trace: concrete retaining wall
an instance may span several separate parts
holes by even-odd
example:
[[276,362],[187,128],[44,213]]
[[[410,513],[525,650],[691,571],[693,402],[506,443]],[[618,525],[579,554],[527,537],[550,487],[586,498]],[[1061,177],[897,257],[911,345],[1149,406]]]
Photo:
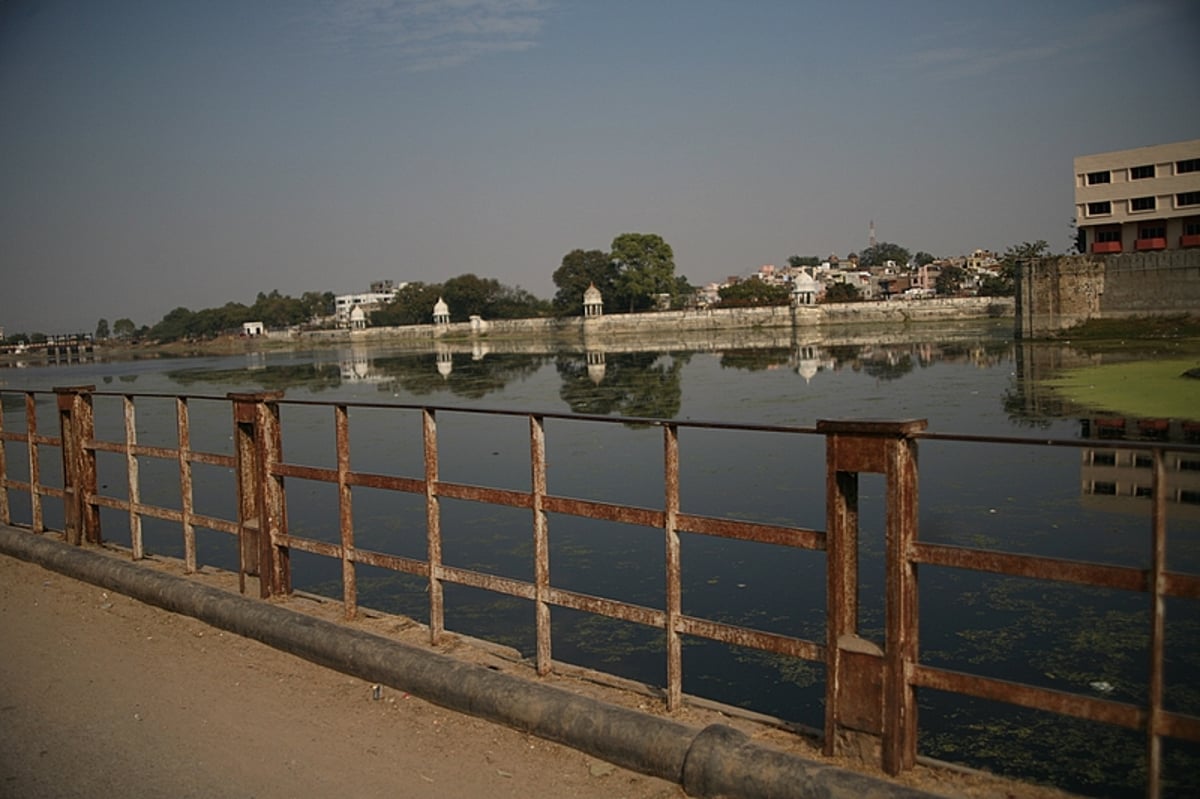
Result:
[[388,685],[457,711],[484,718],[566,745],[634,771],[674,781],[690,796],[707,797],[849,799],[936,799],[934,795],[764,747],[726,725],[711,725],[702,729],[592,699],[343,626],[139,566],[134,563],[13,528],[0,526],[0,552],[201,621],[359,678]]

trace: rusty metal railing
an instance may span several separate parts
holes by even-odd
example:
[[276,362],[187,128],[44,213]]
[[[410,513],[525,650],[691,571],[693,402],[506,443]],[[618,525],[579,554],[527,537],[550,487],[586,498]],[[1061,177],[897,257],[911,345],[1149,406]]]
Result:
[[[387,404],[292,401],[275,392],[211,397],[97,392],[90,386],[55,389],[59,436],[40,433],[35,392],[0,392],[23,397],[25,430],[5,430],[0,415],[0,523],[12,525],[9,492],[29,493],[32,533],[44,532],[43,498],[62,499],[65,539],[72,544],[101,543],[100,508],[128,513],[132,558],[145,557],[140,525],[144,516],[180,524],[186,570],[197,569],[196,527],[236,536],[240,589],[256,577],[262,598],[291,592],[291,552],[304,552],[341,562],[344,614],[352,618],[359,612],[356,567],[373,565],[427,581],[430,637],[434,644],[445,634],[445,585],[462,585],[533,602],[538,675],[553,671],[550,613],[557,606],[660,629],[666,648],[666,705],[672,712],[684,704],[682,638],[692,636],[825,664],[826,674],[824,745],[828,754],[878,750],[882,767],[892,775],[913,767],[917,757],[916,691],[935,689],[1143,731],[1146,737],[1147,796],[1160,796],[1163,738],[1200,742],[1200,717],[1163,708],[1166,598],[1200,599],[1200,575],[1169,571],[1166,562],[1167,515],[1165,453],[1180,452],[1200,457],[1200,447],[1159,442],[1069,441],[933,434],[922,421],[820,421],[815,428],[643,419],[635,422],[662,430],[664,496],[661,507],[639,507],[549,493],[545,422],[553,418],[599,424],[630,424],[625,418]],[[918,537],[917,448],[921,440],[983,444],[1135,449],[1152,457],[1151,566],[1147,569],[925,542]],[[1144,706],[1072,693],[922,664],[919,654],[918,568],[927,565],[1150,594],[1149,691]],[[701,429],[824,437],[826,454],[826,531],[687,513],[680,505],[680,429]],[[690,533],[826,552],[826,640],[815,641],[684,614],[679,533]],[[550,513],[660,529],[665,553],[663,607],[650,607],[569,590],[551,582]],[[442,412],[527,418],[531,489],[514,490],[442,480],[439,471],[438,415]],[[440,502],[445,498],[528,510],[533,543],[532,582],[450,565],[443,561]],[[351,408],[400,409],[420,413],[423,475],[410,477],[351,469]],[[412,494],[424,497],[427,555],[421,560],[369,549],[356,542],[352,494],[359,487]],[[885,482],[885,629],[882,646],[859,635],[858,490],[860,474],[882,474]],[[333,468],[286,462],[279,408],[290,405],[329,409],[333,416],[336,456]],[[305,538],[289,531],[285,482],[289,477],[337,486],[338,541]],[[202,463],[235,471],[237,519],[225,519],[195,513],[191,468]],[[197,401],[230,404],[233,423],[233,454],[198,451],[191,444],[190,406]],[[148,446],[137,441],[136,402],[141,397],[175,402],[176,447]],[[180,506],[176,509],[142,502],[139,463],[144,457],[175,463],[179,472]],[[127,498],[105,496],[97,486],[96,455],[102,451],[125,457]],[[93,396],[119,397],[123,408],[123,440],[96,438]],[[4,442],[24,443],[28,456],[28,481],[9,477]],[[62,453],[61,489],[43,482],[40,449],[56,446]]]

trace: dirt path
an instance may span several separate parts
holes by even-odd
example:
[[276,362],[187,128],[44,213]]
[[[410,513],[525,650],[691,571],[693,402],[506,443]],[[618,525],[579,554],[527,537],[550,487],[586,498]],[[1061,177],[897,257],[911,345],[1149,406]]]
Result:
[[259,644],[11,558],[0,556],[0,796],[7,797],[374,797],[554,797],[660,799],[685,796],[678,786],[611,766],[570,749],[438,707],[384,687],[377,701],[370,685]]

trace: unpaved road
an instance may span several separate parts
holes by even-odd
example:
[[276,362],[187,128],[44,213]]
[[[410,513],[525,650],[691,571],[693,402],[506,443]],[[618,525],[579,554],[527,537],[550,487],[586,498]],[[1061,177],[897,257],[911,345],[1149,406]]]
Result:
[[0,556],[0,797],[394,797],[442,799],[446,797],[579,797],[583,799],[669,799],[685,795],[673,784],[620,769],[567,748],[444,709],[387,688],[375,701],[371,685],[242,638],[6,556]]

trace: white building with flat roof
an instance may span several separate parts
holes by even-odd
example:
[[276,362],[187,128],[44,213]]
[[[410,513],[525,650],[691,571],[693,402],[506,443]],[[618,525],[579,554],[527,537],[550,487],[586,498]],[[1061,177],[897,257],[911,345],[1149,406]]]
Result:
[[1112,254],[1200,247],[1200,139],[1077,157],[1074,161],[1076,221],[1080,253]]
[[372,291],[353,294],[335,295],[335,318],[339,327],[351,327],[351,315],[355,308],[359,308],[365,317],[375,310],[392,301],[401,289],[405,287],[408,283],[402,283],[392,289],[392,281],[383,281],[372,284]]

